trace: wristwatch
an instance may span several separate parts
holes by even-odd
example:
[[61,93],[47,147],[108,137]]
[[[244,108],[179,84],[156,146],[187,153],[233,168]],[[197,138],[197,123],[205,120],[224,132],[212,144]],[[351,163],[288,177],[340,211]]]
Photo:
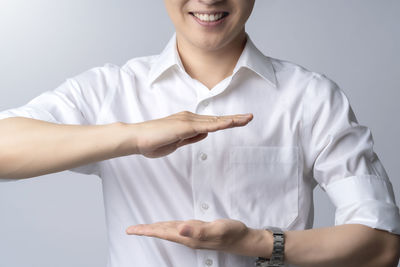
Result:
[[272,232],[274,240],[273,243],[273,249],[272,254],[270,259],[259,257],[255,263],[255,267],[280,267],[284,266],[284,245],[285,239],[283,230],[281,229],[282,228],[269,226],[264,229],[271,232]]

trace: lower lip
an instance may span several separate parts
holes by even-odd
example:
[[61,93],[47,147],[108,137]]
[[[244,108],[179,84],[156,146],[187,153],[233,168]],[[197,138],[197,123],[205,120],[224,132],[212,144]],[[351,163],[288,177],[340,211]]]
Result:
[[201,20],[195,16],[194,15],[190,15],[201,25],[207,27],[214,27],[223,23],[228,16],[226,16],[217,21],[207,22]]

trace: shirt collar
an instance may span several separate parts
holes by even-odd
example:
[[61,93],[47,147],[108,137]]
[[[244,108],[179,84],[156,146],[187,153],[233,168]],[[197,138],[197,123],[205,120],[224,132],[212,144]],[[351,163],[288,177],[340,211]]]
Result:
[[243,51],[234,69],[233,73],[236,73],[240,68],[244,67],[254,72],[271,84],[272,86],[276,87],[277,85],[275,71],[270,57],[265,56],[255,45],[247,33],[246,32],[247,41]]
[[[243,51],[234,69],[233,74],[235,74],[240,68],[244,67],[254,72],[271,84],[272,86],[276,87],[276,78],[274,69],[270,58],[264,55],[254,44],[246,32],[247,41]],[[176,39],[176,34],[175,32],[162,52],[156,58],[153,62],[149,74],[149,86],[153,83],[165,73],[169,69],[174,66],[177,66],[181,71],[185,71],[177,50]]]

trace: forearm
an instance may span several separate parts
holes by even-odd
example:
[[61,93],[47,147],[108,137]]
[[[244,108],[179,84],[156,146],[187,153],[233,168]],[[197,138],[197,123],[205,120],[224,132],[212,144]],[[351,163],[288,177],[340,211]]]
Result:
[[79,166],[115,157],[127,155],[133,152],[127,140],[129,139],[127,127],[121,123],[116,123],[105,125],[62,125],[26,118],[16,117],[5,119],[0,121],[0,178],[27,178],[70,169]]
[[[396,253],[398,256],[399,244],[399,236],[383,231],[376,230],[363,225],[355,224],[350,224],[331,227],[294,231],[285,231],[285,253],[284,251],[285,263],[303,267],[338,267],[336,266],[346,267],[361,266],[359,267],[392,266],[397,266]],[[264,238],[264,243],[259,243],[260,248],[264,244],[265,253],[260,256],[270,258],[272,249],[272,238],[268,236]]]
[[21,117],[8,118],[0,120],[0,178],[27,178],[65,170],[107,159],[134,154],[140,154],[150,158],[165,156],[182,146],[197,142],[207,137],[208,132],[213,132],[229,128],[243,126],[253,119],[252,114],[243,114],[220,116],[214,116],[200,115],[186,111],[182,111],[163,118],[132,124],[119,122],[105,125],[62,125]]

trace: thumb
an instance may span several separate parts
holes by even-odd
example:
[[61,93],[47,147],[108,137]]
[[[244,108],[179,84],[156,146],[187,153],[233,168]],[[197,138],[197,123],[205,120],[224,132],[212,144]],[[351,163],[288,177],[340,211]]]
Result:
[[184,224],[179,232],[180,235],[188,237],[192,237],[193,233],[193,227],[189,226],[191,225]]
[[199,133],[201,134],[197,134],[197,135],[187,139],[185,139],[178,143],[178,147],[179,147],[189,144],[197,142],[207,137],[208,135],[208,133]]

